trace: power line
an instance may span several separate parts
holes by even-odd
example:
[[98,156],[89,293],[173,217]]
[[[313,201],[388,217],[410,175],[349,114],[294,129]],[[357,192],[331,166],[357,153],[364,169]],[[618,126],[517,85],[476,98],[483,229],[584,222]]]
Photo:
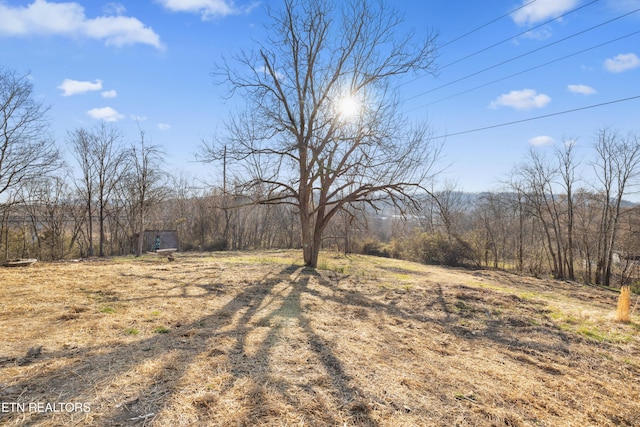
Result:
[[[594,4],[600,0],[593,0],[591,2],[566,12],[561,15],[543,22],[535,26],[480,50],[452,62],[440,68],[440,70],[444,69],[484,52],[521,36],[544,26],[552,22],[563,18],[577,11]],[[493,20],[488,23],[468,32],[445,44],[439,47],[440,48],[444,47],[493,23],[527,6],[536,1],[534,0],[514,10]],[[420,76],[399,85],[403,86],[424,78],[426,76]]]
[[527,3],[526,3],[521,6],[506,13],[482,25],[459,36],[455,38],[438,47],[442,48],[450,45],[492,24],[528,6],[537,1],[538,0],[533,0]]
[[406,111],[409,112],[441,102],[488,86],[508,79],[561,61],[604,46],[632,36],[640,34],[640,30],[615,38],[591,47],[563,56],[555,59],[509,75],[500,78],[466,90],[454,94],[431,102],[411,109]]
[[633,100],[640,99],[640,95],[636,95],[631,97],[620,99],[573,109],[561,111],[539,116],[494,125],[457,132],[434,137],[434,139],[439,139],[471,133],[502,127],[508,126],[555,116],[567,114],[575,112],[599,107]]
[[440,68],[440,69],[444,69],[463,61],[486,51],[505,43],[521,36],[544,26],[552,22],[563,18],[582,9],[592,5],[596,3],[601,0],[593,0],[591,2],[571,10],[555,18],[546,21],[540,24],[519,33],[480,50],[461,58],[450,63]]
[[443,88],[475,76],[490,70],[514,61],[542,50],[593,30],[630,15],[639,12],[640,8],[639,8],[596,25],[558,40],[509,59],[485,68],[434,88],[417,94],[406,99],[409,100],[416,98]]

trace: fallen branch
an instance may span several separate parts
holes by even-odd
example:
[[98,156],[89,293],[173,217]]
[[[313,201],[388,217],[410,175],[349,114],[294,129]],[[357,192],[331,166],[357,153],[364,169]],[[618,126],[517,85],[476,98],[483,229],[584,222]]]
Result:
[[150,414],[143,415],[136,417],[130,418],[129,421],[136,421],[149,418],[155,416],[155,413],[148,413]]

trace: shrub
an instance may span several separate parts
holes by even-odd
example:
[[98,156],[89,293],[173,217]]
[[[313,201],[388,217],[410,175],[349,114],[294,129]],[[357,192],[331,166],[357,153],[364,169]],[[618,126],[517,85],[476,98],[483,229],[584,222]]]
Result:
[[206,252],[226,251],[228,247],[228,243],[227,240],[223,239],[217,239],[219,240],[215,240],[211,241],[204,245],[205,246],[201,249]]
[[419,261],[428,264],[435,264],[451,266],[461,266],[469,264],[476,258],[473,250],[469,244],[460,238],[454,236],[446,237],[440,234],[434,234],[422,233],[417,238],[417,244],[413,251],[418,255]]
[[380,241],[370,239],[372,240],[367,240],[363,242],[362,247],[360,251],[361,254],[389,258],[390,256],[388,251]]
[[391,257],[397,259],[408,259],[407,249],[407,245],[406,241],[394,237],[388,245],[388,249],[387,250]]

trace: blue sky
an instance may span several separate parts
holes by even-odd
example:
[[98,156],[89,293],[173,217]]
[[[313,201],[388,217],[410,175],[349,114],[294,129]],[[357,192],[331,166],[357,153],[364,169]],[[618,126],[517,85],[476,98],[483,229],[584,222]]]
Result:
[[[435,137],[453,134],[445,139],[446,163],[452,163],[446,174],[465,191],[491,190],[521,160],[531,145],[546,151],[568,139],[576,139],[579,151],[587,160],[595,132],[603,126],[640,133],[640,99],[479,131],[473,130],[599,104],[640,95],[640,34],[629,35],[640,30],[640,12],[624,15],[640,8],[640,0],[516,0],[512,1],[388,0],[406,16],[405,27],[415,31],[417,38],[432,30],[439,32],[438,76],[405,76],[399,83],[405,113],[416,120],[429,120]],[[61,146],[65,146],[67,131],[108,120],[122,129],[126,143],[136,138],[138,124],[153,142],[166,148],[170,171],[204,178],[212,168],[192,162],[202,140],[219,130],[234,102],[223,99],[227,89],[215,85],[210,73],[217,60],[253,46],[254,40],[264,40],[265,4],[278,5],[278,1],[172,0],[100,1],[0,0],[0,66],[31,75],[36,96],[50,107],[51,131]]]

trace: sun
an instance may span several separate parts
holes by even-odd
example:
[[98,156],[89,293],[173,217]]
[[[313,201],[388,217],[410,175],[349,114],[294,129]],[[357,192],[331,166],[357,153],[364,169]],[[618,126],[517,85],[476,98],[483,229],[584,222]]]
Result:
[[355,97],[351,96],[344,96],[338,100],[337,107],[338,112],[340,116],[347,119],[352,118],[356,116],[360,113],[361,106],[359,101]]

